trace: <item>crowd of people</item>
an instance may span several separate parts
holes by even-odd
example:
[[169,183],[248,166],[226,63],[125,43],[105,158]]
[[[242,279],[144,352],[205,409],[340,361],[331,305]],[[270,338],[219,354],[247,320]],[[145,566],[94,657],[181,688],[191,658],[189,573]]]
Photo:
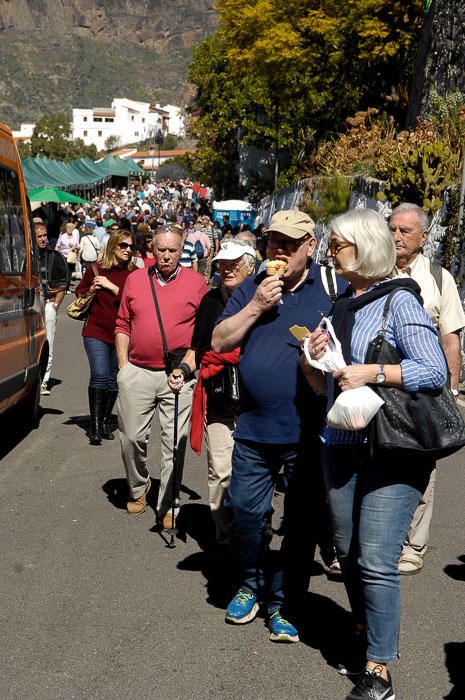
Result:
[[[151,482],[147,449],[154,413],[158,409],[161,436],[160,481],[156,510],[160,529],[175,530],[181,506],[179,497],[187,440],[198,455],[206,444],[209,503],[215,529],[215,556],[236,561],[240,585],[224,614],[229,625],[252,622],[263,604],[272,642],[299,642],[299,626],[317,544],[327,566],[341,572],[354,618],[353,634],[340,668],[354,676],[355,685],[346,700],[395,698],[388,665],[397,659],[400,621],[400,575],[421,572],[428,543],[436,469],[432,459],[395,461],[379,450],[370,431],[332,428],[324,418],[339,394],[358,387],[382,385],[412,392],[442,389],[450,375],[452,392],[458,394],[461,331],[465,317],[454,281],[445,269],[435,270],[420,252],[429,226],[421,208],[411,203],[398,206],[387,224],[381,215],[369,210],[350,211],[333,220],[327,249],[328,267],[311,260],[317,244],[313,219],[298,209],[275,212],[266,230],[234,229],[227,219],[213,223],[206,187],[201,198],[188,183],[168,183],[112,192],[88,205],[64,209],[63,229],[55,246],[66,258],[70,271],[80,260],[85,272],[75,291],[78,297],[92,291],[95,295],[82,335],[89,362],[90,443],[96,446],[114,438],[110,419],[116,401],[121,452],[128,485],[127,512],[135,517],[144,514]],[[317,361],[325,356],[330,335],[319,323],[328,316],[342,345],[346,367],[324,375],[305,356]],[[267,555],[274,494],[280,474],[285,486],[281,546],[269,563]],[[386,339],[402,358],[397,365],[368,362],[369,344],[381,326]],[[36,221],[37,243],[44,246],[44,224]],[[64,298],[53,297],[54,315]],[[173,424],[177,424],[177,444],[173,444]],[[173,451],[177,452],[177,470],[173,471]],[[386,319],[386,297],[391,305]]]

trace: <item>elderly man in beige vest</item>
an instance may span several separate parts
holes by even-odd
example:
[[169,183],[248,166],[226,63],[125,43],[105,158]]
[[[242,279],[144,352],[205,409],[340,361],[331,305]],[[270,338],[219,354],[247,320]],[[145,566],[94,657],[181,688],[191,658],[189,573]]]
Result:
[[[422,247],[428,235],[428,219],[422,208],[415,204],[403,203],[393,210],[390,220],[390,227],[396,244],[397,262],[397,271],[400,276],[413,278],[420,286],[425,309],[438,330],[446,357],[451,377],[451,390],[457,398],[461,364],[460,332],[465,326],[465,316],[455,282],[452,276],[446,269],[433,265],[422,253]],[[412,575],[421,571],[429,539],[429,530],[432,517],[436,469],[433,469],[429,484],[415,512],[399,563],[400,574]]]

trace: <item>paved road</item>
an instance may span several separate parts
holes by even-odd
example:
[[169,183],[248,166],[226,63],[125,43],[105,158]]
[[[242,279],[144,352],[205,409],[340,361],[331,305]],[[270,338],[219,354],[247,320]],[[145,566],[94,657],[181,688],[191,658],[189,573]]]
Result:
[[[223,623],[224,607],[231,591],[230,574],[210,561],[200,546],[208,531],[205,460],[189,453],[184,476],[184,516],[190,535],[173,550],[167,549],[159,534],[153,532],[154,514],[152,507],[140,518],[129,517],[124,511],[125,491],[118,441],[95,447],[88,446],[82,423],[87,414],[87,365],[79,336],[80,324],[60,315],[53,377],[60,382],[43,402],[45,411],[39,429],[20,439],[16,426],[2,427],[3,459],[0,468],[2,507],[0,512],[2,572],[1,576],[0,699],[134,698],[232,698],[254,699],[287,697],[316,700],[344,698],[351,685],[332,666],[348,623],[348,606],[341,582],[329,581],[317,562],[303,618],[302,644],[283,646],[270,643],[262,618],[240,629]],[[463,453],[441,463],[437,489],[436,510],[431,547],[423,574],[403,580],[404,610],[401,637],[402,659],[393,672],[398,700],[465,698],[463,683],[465,662],[464,625],[465,593],[464,490]],[[157,440],[151,440],[152,475],[157,476]],[[278,514],[282,497],[276,496]]]

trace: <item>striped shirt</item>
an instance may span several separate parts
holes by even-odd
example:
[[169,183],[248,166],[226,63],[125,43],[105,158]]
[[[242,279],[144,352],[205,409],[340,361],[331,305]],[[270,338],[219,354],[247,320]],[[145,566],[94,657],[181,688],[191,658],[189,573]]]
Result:
[[193,263],[198,262],[197,254],[195,253],[194,244],[191,242],[186,240],[183,245],[180,261],[180,265],[188,268],[192,268]]
[[[404,358],[400,364],[404,390],[414,392],[427,389],[440,389],[445,385],[447,378],[447,369],[443,352],[438,341],[438,335],[427,313],[414,296],[409,291],[399,290],[392,298],[384,336],[387,342],[394,346]],[[376,337],[381,326],[383,311],[387,296],[377,299],[356,311],[351,344],[352,364],[364,364],[369,342]],[[326,426],[322,434],[324,444],[339,445],[361,444],[367,441],[367,430],[351,431],[332,428]],[[332,407],[334,400],[334,382],[331,375],[328,375],[328,410]]]

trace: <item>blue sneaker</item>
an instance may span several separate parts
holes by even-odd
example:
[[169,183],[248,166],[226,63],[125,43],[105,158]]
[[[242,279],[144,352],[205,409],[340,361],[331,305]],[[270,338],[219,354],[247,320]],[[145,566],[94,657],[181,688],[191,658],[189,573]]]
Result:
[[227,607],[225,621],[234,624],[244,624],[253,621],[257,614],[259,607],[256,594],[244,588],[241,587]]
[[282,617],[279,608],[270,614],[268,625],[270,632],[270,640],[276,642],[294,643],[299,641],[299,638],[297,630],[294,626]]

